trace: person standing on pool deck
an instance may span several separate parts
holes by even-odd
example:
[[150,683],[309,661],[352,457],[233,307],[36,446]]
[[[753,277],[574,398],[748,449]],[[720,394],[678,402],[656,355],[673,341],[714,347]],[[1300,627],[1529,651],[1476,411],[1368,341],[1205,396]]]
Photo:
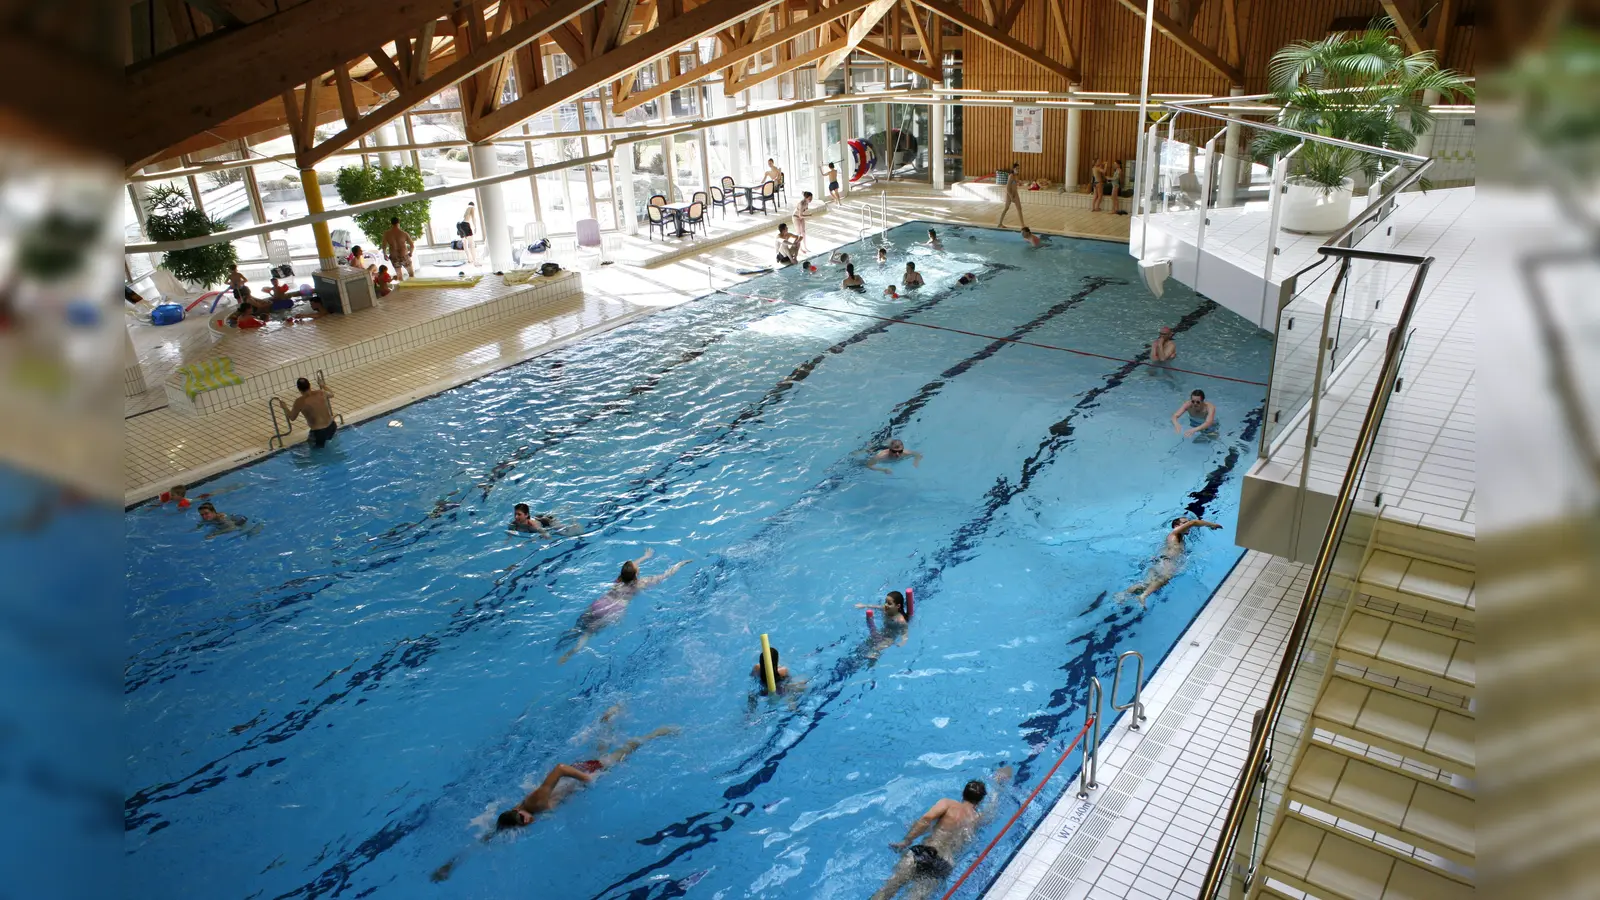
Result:
[[399,217],[391,217],[391,227],[383,233],[381,242],[385,253],[394,267],[395,280],[399,281],[408,276],[414,278],[415,274],[412,259],[414,251],[414,239],[401,227]]
[[590,639],[599,631],[619,621],[639,591],[660,583],[688,564],[690,560],[683,560],[673,565],[665,572],[659,575],[640,577],[638,566],[653,556],[653,548],[648,548],[639,559],[625,562],[616,580],[606,594],[592,603],[579,619],[578,626],[580,633],[577,644],[557,661],[563,664],[584,648]]
[[275,398],[284,409],[290,423],[303,414],[306,419],[310,442],[313,448],[321,448],[333,437],[337,429],[331,409],[332,392],[324,389],[312,389],[308,378],[297,378],[296,387],[301,392],[291,408],[280,398]]
[[923,455],[913,451],[908,451],[900,439],[892,439],[886,448],[875,452],[866,460],[866,468],[892,475],[892,470],[887,468],[880,468],[878,463],[885,463],[900,462],[907,458],[912,458],[914,468],[919,467]]
[[827,167],[826,173],[828,181],[828,190],[830,200],[834,202],[841,202],[839,175],[834,162],[830,161]]
[[[973,780],[965,784],[960,801],[947,798],[941,799],[913,824],[902,841],[889,843],[891,849],[903,854],[885,884],[872,896],[871,900],[890,900],[909,884],[909,900],[924,900],[932,895],[953,872],[953,861],[971,840],[986,816],[980,813],[979,806],[987,796],[988,788],[983,781]],[[996,783],[1010,780],[1010,766],[1004,766],[995,773]],[[920,845],[912,842],[925,833],[927,837]]]
[[1150,346],[1150,357],[1152,361],[1160,363],[1169,362],[1175,359],[1177,354],[1177,349],[1174,341],[1172,327],[1162,326],[1157,337]]
[[[1214,436],[1217,426],[1215,405],[1207,401],[1203,390],[1196,389],[1192,391],[1189,399],[1175,411],[1171,418],[1176,433],[1183,437],[1188,437],[1200,433]],[[1186,432],[1178,420],[1187,411],[1191,427]]]
[[1020,225],[1026,225],[1020,200],[1020,183],[1018,177],[1020,163],[1014,162],[1010,169],[1005,189],[1004,205],[997,226],[1003,228],[1006,215],[1014,205],[1018,213]]
[[1186,549],[1183,539],[1190,529],[1197,526],[1218,529],[1222,525],[1197,518],[1180,517],[1171,521],[1172,529],[1167,536],[1160,555],[1147,572],[1143,580],[1129,587],[1127,593],[1135,594],[1142,607],[1146,605],[1148,597],[1169,582],[1180,569]]
[[795,232],[800,240],[798,246],[804,246],[806,238],[806,225],[813,196],[812,192],[804,191],[800,202],[797,206],[794,213]]

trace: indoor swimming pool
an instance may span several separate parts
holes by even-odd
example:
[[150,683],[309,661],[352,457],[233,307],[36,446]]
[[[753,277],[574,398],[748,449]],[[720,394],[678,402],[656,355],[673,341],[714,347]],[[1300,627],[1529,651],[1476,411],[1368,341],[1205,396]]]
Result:
[[[1031,791],[1082,725],[1089,676],[1109,679],[1118,652],[1138,649],[1152,667],[1165,655],[1243,552],[1232,541],[1241,478],[1254,456],[1272,341],[1241,319],[1174,282],[1153,298],[1124,245],[1056,238],[1035,250],[1011,232],[937,225],[944,251],[925,246],[927,223],[891,229],[887,265],[863,259],[864,292],[839,289],[840,265],[776,271],[343,430],[324,451],[296,447],[192,488],[246,524],[228,534],[199,529],[194,511],[150,503],[127,510],[126,876],[132,896],[234,897],[863,898],[879,887],[898,858],[888,848],[929,805],[1009,763],[1016,778],[990,795],[991,818],[955,868],[959,874]],[[677,725],[528,827],[487,840],[495,821],[557,763],[589,760],[599,739],[640,735]],[[688,561],[563,663],[576,622],[630,558],[649,576]],[[1224,523],[1192,534],[1184,569],[1144,607],[1126,597],[1183,513]],[[959,894],[976,898],[1077,770],[1073,757]],[[857,606],[912,586],[916,612],[903,636],[874,637]],[[765,633],[803,688],[769,701],[749,675]],[[1180,438],[1168,419],[1195,387],[1218,407],[1217,435]],[[548,538],[507,532],[517,502],[572,526]],[[1176,331],[1178,373],[1139,364],[1161,325]],[[893,437],[923,457],[873,471],[862,460]],[[909,259],[928,284],[888,298]]]

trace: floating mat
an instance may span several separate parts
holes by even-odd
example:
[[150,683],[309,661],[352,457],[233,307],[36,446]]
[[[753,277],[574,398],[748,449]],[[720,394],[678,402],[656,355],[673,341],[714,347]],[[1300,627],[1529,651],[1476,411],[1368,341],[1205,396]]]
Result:
[[398,283],[395,288],[468,288],[476,286],[483,276],[478,275],[461,278],[411,278]]
[[180,366],[177,370],[185,379],[184,389],[187,396],[192,400],[197,394],[232,385],[244,384],[244,380],[232,371],[232,362],[230,357],[221,357],[216,359]]

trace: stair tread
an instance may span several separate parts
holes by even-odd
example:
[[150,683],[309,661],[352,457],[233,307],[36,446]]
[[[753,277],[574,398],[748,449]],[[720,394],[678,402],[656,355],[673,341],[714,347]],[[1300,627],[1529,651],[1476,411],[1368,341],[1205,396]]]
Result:
[[1471,900],[1475,895],[1473,887],[1432,868],[1384,849],[1378,845],[1347,836],[1331,825],[1324,825],[1293,813],[1287,813],[1264,859],[1269,876],[1329,900]]
[[1355,608],[1335,646],[1340,650],[1428,676],[1432,682],[1470,690],[1475,687],[1475,643],[1470,635],[1427,626],[1422,623],[1396,619],[1365,608]]
[[1291,788],[1318,807],[1433,852],[1449,855],[1470,865],[1475,855],[1475,805],[1472,799],[1433,780],[1323,745],[1311,742],[1291,778]]
[[1416,558],[1403,552],[1380,547],[1375,548],[1363,566],[1358,580],[1363,590],[1374,595],[1400,602],[1428,601],[1428,605],[1466,617],[1474,616],[1476,608],[1475,571],[1438,560]]
[[1437,759],[1447,769],[1468,776],[1475,775],[1475,719],[1467,713],[1446,709],[1435,702],[1340,674],[1334,674],[1317,703],[1313,714],[1326,723],[1337,726],[1349,736],[1399,753],[1418,752]]

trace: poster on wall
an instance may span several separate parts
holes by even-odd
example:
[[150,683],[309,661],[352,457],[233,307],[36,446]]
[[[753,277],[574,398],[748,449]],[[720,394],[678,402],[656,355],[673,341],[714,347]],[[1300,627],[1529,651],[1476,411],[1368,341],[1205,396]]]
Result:
[[1017,153],[1043,153],[1043,136],[1044,108],[1037,106],[1013,106],[1013,151]]

